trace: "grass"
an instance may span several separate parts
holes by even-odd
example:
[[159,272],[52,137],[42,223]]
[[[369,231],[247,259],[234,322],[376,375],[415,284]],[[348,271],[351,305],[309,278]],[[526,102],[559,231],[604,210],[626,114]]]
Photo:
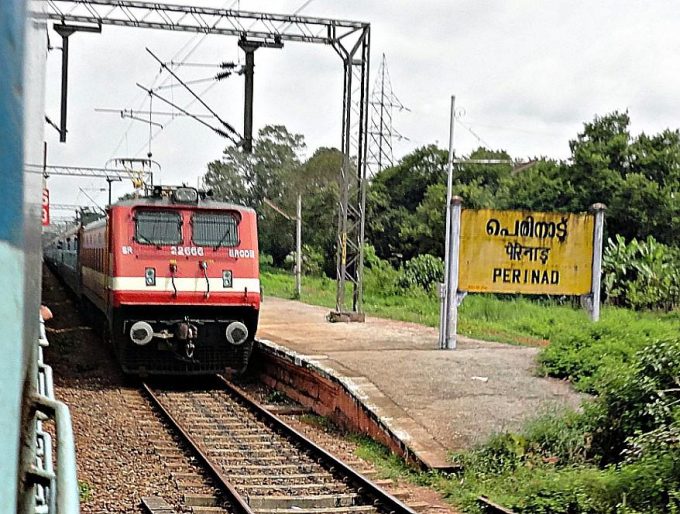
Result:
[[[624,460],[620,453],[626,437],[665,426],[660,420],[649,426],[650,417],[666,411],[659,406],[665,396],[656,394],[651,384],[663,384],[658,389],[670,394],[677,382],[662,383],[672,366],[677,366],[677,338],[680,331],[680,313],[639,312],[604,306],[599,323],[592,323],[583,310],[556,300],[488,295],[468,295],[459,311],[459,333],[481,339],[510,343],[540,346],[539,370],[547,375],[570,380],[577,388],[595,395],[580,411],[547,413],[527,423],[521,432],[497,434],[480,446],[452,457],[464,470],[459,474],[423,473],[409,469],[402,460],[377,443],[360,436],[351,436],[358,446],[357,454],[375,465],[381,477],[402,479],[434,489],[465,512],[480,512],[477,497],[482,495],[521,513],[564,513],[583,512],[595,514],[655,512],[680,512],[680,462],[677,443],[632,461]],[[417,289],[402,291],[386,285],[367,270],[364,311],[377,316],[437,326],[439,306],[436,296]],[[335,281],[326,278],[304,277],[301,301],[331,308],[335,306]],[[293,277],[281,271],[269,270],[261,274],[265,294],[287,298],[293,297]],[[640,355],[655,356],[651,363],[640,369]],[[676,432],[680,413],[675,406],[674,422],[666,421]],[[671,398],[664,403],[669,410],[674,404]]]
[[322,416],[315,414],[304,414],[299,417],[300,422],[324,431],[337,434],[344,434],[328,417]]
[[[558,423],[559,417],[550,416],[533,421],[540,426],[529,427],[525,433],[526,441],[519,434],[503,434],[479,448],[455,456],[463,466],[463,472],[454,474],[416,471],[382,445],[363,436],[349,436],[357,446],[356,455],[372,463],[381,478],[397,479],[433,489],[456,507],[467,513],[484,513],[478,501],[478,496],[484,496],[516,512],[550,514],[570,514],[580,512],[594,514],[609,514],[613,513],[640,514],[647,510],[635,510],[626,506],[628,496],[635,498],[638,508],[652,505],[651,499],[654,495],[663,496],[663,512],[680,513],[680,493],[673,490],[662,492],[666,486],[658,483],[667,484],[674,480],[673,475],[679,467],[672,456],[666,457],[666,463],[652,460],[601,468],[584,462],[560,467],[551,460],[541,459],[538,453],[534,458],[528,457],[526,442],[543,429],[540,425]],[[517,438],[517,455],[506,455],[504,460],[499,453],[513,447],[507,438]],[[656,508],[649,511],[659,512],[657,497]]]
[[86,503],[90,501],[93,496],[93,492],[92,488],[88,482],[79,480],[78,482],[79,498],[81,503]]
[[[557,300],[544,300],[539,302],[519,297],[500,298],[493,295],[475,295],[466,296],[459,310],[458,330],[460,334],[475,338],[506,343],[539,346],[543,346],[565,330],[590,324],[587,314],[583,310],[560,304]],[[368,287],[373,282],[367,279],[364,294],[364,309],[366,313],[375,316],[423,324],[432,327],[439,326],[439,300],[432,294],[414,290],[402,295],[384,295]],[[629,310],[605,306],[602,310],[600,325],[623,327],[641,327],[642,333],[657,334],[662,337],[680,329],[680,314],[637,313]],[[326,277],[312,277],[304,276],[300,301],[330,308],[335,308],[336,282]],[[275,270],[262,271],[261,278],[264,294],[290,299],[294,297],[294,277],[286,272]],[[346,295],[346,305],[352,305],[349,290]]]

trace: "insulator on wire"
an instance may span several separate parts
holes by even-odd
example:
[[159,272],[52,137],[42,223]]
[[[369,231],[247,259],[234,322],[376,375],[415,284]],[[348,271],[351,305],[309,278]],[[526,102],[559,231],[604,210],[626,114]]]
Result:
[[220,68],[227,69],[233,69],[235,68],[237,64],[233,62],[223,62],[219,64]]
[[224,79],[230,76],[233,73],[230,71],[224,71],[216,74],[215,79],[219,81],[220,80]]

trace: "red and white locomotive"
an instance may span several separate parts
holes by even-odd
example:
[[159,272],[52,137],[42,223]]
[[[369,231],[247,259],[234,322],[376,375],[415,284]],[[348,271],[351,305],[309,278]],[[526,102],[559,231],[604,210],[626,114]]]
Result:
[[[108,208],[106,217],[82,227],[75,243],[68,242],[77,254],[77,280],[74,289],[83,300],[105,316],[112,343],[124,371],[133,374],[209,374],[229,368],[243,370],[247,365],[258,323],[260,303],[260,292],[256,214],[252,209],[210,200],[208,195],[189,187],[171,188],[156,186],[150,196],[118,202]],[[57,241],[44,253],[49,264],[63,262],[64,244]]]

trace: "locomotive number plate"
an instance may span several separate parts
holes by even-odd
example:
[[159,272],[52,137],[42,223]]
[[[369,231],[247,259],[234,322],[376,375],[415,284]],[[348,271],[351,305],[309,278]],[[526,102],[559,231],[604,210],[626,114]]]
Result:
[[171,246],[170,251],[171,255],[176,256],[204,256],[204,247],[186,246]]

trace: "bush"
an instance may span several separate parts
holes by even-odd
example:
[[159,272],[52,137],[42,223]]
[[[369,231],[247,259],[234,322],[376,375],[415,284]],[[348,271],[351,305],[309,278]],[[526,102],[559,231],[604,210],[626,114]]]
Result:
[[672,315],[663,315],[672,322],[662,323],[654,316],[631,313],[623,309],[607,309],[606,314],[598,323],[585,321],[561,327],[549,335],[550,345],[543,349],[538,359],[542,372],[553,377],[569,379],[580,390],[592,393],[598,392],[598,384],[622,373],[624,368],[633,360],[636,352],[654,341],[667,339],[676,336],[680,325],[673,322]]
[[659,243],[650,235],[644,242],[633,239],[628,243],[618,234],[614,240],[609,239],[603,257],[603,281],[604,291],[607,301],[612,304],[640,309],[660,309],[669,311],[680,305],[680,250]]
[[[324,253],[317,248],[310,245],[302,244],[302,272],[304,275],[319,276],[323,276],[324,262]],[[291,270],[295,270],[296,257],[295,252],[292,252],[286,256],[285,263]]]
[[680,338],[677,334],[669,339],[649,342],[625,363],[614,364],[605,360],[598,389],[599,395],[585,404],[582,412],[556,413],[542,416],[530,422],[520,434],[500,434],[475,450],[459,455],[456,460],[464,466],[463,482],[469,490],[464,494],[451,492],[465,507],[472,507],[475,495],[484,494],[519,513],[582,513],[605,514],[618,512],[626,514],[680,512]]
[[274,267],[274,262],[272,256],[266,253],[261,252],[259,255],[259,261],[260,271],[271,271]]
[[401,290],[400,281],[401,276],[399,272],[390,266],[388,267],[373,268],[365,270],[364,277],[364,291],[370,292],[371,296],[382,298],[388,298],[403,294],[404,290]]
[[652,454],[657,455],[665,453],[675,445],[675,452],[680,458],[680,443],[678,437],[680,426],[680,337],[671,340],[660,341],[649,344],[637,354],[634,362],[618,376],[614,376],[600,387],[600,395],[597,401],[588,411],[597,429],[593,432],[593,455],[604,463],[621,461],[625,458],[631,460]]
[[437,284],[444,281],[444,263],[442,259],[429,254],[422,254],[413,258],[406,262],[400,282],[401,287],[405,289],[416,287],[420,287],[427,291],[432,291],[436,288]]

